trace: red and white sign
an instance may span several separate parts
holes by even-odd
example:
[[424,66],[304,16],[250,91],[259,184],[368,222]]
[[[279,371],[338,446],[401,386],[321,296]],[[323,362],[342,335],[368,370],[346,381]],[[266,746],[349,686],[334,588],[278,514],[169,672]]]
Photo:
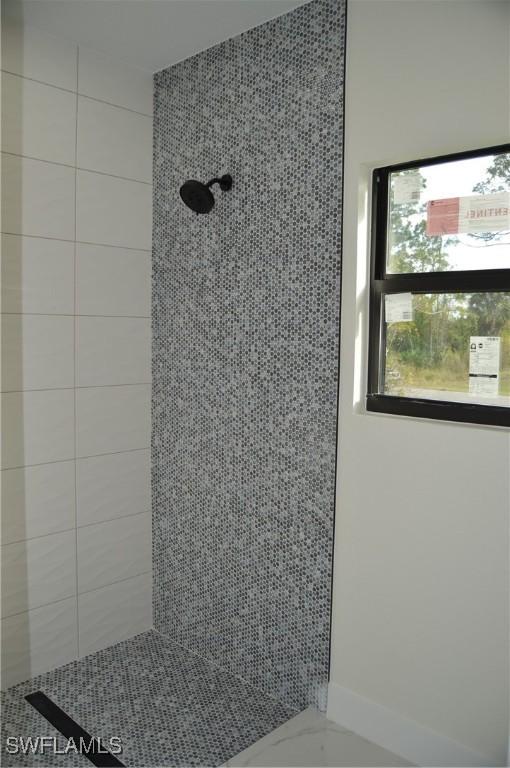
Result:
[[489,233],[510,230],[510,192],[503,192],[487,195],[480,195],[432,200],[427,203],[427,216],[426,235],[433,236],[466,233]]
[[427,216],[426,235],[433,236],[455,234],[459,232],[459,209],[460,197],[434,200],[427,202]]

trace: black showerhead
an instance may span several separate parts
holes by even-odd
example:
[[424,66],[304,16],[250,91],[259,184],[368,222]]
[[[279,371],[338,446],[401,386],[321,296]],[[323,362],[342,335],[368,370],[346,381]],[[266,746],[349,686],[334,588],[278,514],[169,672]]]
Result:
[[206,214],[210,212],[214,206],[215,202],[214,197],[210,189],[213,184],[218,183],[222,191],[227,191],[231,189],[232,185],[232,179],[230,175],[226,174],[219,178],[215,178],[205,184],[195,180],[188,180],[180,187],[180,196],[184,203],[193,211],[198,214]]
[[192,210],[198,214],[205,214],[210,212],[214,205],[214,197],[207,185],[195,180],[188,180],[180,187],[180,196],[184,203]]

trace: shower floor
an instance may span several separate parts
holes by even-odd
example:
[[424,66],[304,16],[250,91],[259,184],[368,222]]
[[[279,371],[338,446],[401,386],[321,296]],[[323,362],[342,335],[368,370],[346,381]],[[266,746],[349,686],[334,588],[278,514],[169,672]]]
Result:
[[[149,631],[8,689],[2,696],[2,743],[5,750],[6,736],[59,736],[58,742],[61,746],[66,742],[53,728],[23,697],[29,693],[40,689],[93,737],[100,737],[106,745],[111,736],[119,736],[124,750],[118,757],[127,766],[219,766],[294,716],[296,711],[272,699],[238,678],[218,668],[153,631]],[[53,765],[57,766],[92,765],[85,756],[71,754],[13,755],[3,753],[3,766]]]

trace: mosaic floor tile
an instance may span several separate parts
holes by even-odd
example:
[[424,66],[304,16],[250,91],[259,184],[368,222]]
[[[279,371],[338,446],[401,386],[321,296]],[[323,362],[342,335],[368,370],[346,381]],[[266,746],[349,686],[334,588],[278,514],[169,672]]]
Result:
[[[11,688],[6,692],[3,713],[5,735],[55,735],[54,729],[22,697],[28,693],[40,689],[92,736],[100,737],[106,744],[111,736],[121,736],[124,753],[118,757],[128,766],[218,766],[292,717],[295,712],[237,678],[154,632],[149,631]],[[4,755],[5,765],[91,765],[84,757],[55,758],[45,755],[33,759]]]
[[[55,738],[58,749],[63,750],[66,742],[59,732],[52,727],[43,716],[24,700],[24,694],[14,688],[7,692],[1,692],[1,734],[2,746],[1,765],[12,768],[22,768],[30,766],[48,766],[59,765],[51,754],[38,752],[25,754],[20,752],[13,754],[8,752],[8,737],[28,737],[47,736]],[[59,757],[60,765],[71,766],[78,766],[91,765],[89,761],[84,757],[71,752],[65,758]]]

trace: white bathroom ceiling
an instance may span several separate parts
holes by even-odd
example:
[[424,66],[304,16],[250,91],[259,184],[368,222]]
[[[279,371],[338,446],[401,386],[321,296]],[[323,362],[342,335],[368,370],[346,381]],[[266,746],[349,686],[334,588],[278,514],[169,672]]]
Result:
[[154,72],[187,58],[198,52],[283,14],[309,0],[3,0],[4,13],[21,18],[24,22],[90,47]]

